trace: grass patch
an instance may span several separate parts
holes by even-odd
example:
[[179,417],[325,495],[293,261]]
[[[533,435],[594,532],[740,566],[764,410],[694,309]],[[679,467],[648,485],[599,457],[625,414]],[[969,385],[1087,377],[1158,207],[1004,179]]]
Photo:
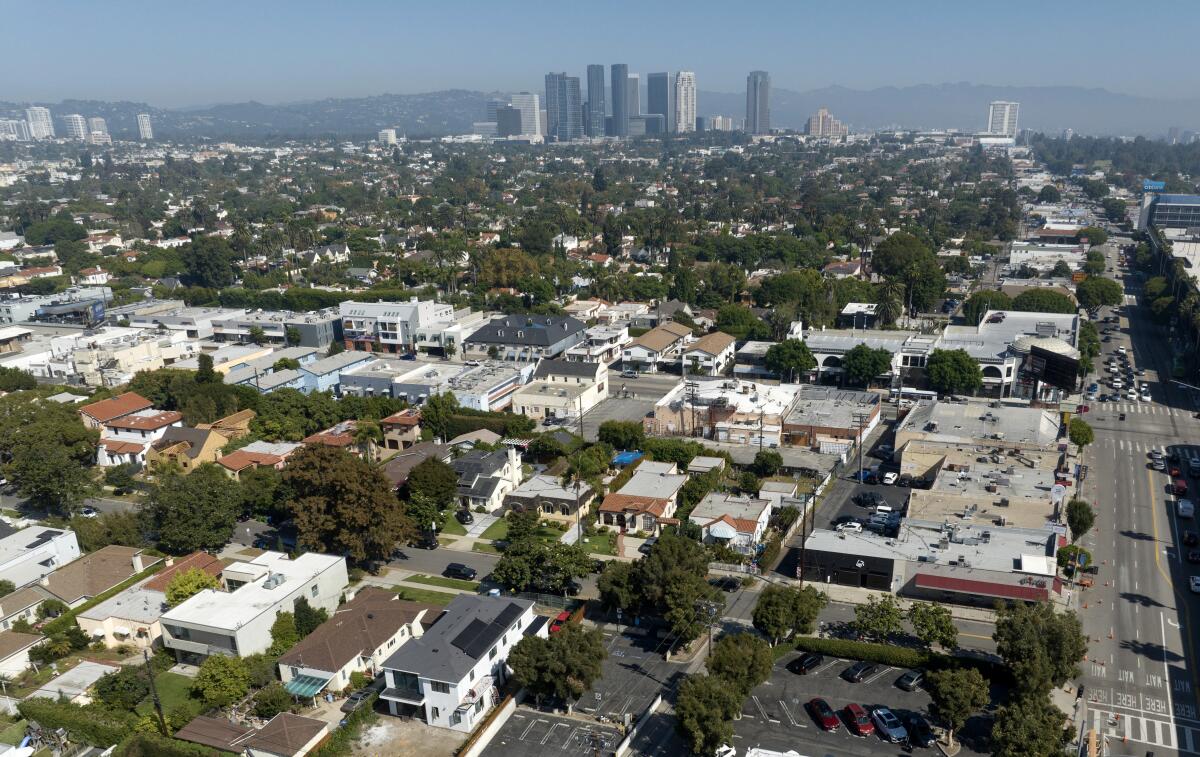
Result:
[[597,533],[590,537],[585,538],[579,542],[592,554],[610,555],[615,557],[616,553],[616,538],[613,532],[606,533]]
[[467,534],[466,528],[456,519],[452,513],[447,512],[443,519],[442,525],[440,533],[446,535],[462,536]]
[[476,591],[479,586],[479,582],[456,579],[441,576],[417,575],[404,579],[405,581],[436,586],[440,586],[452,589],[468,591]]
[[499,518],[496,522],[492,524],[481,534],[481,538],[489,540],[501,540],[506,538],[508,533],[508,522],[506,518]]
[[0,733],[0,743],[12,745],[18,745],[26,733],[27,721],[21,719],[5,727]]
[[[166,671],[157,675],[155,679],[155,686],[165,712],[169,712],[179,707],[187,705],[191,700],[190,690],[194,679],[174,673]],[[153,700],[149,696],[135,707],[135,712],[140,715],[148,716],[154,714]]]
[[476,542],[472,544],[472,551],[494,554],[500,554],[500,550],[491,544],[480,542]]
[[396,586],[392,588],[397,592],[399,599],[403,600],[436,605],[448,605],[457,595],[446,592],[399,586]]

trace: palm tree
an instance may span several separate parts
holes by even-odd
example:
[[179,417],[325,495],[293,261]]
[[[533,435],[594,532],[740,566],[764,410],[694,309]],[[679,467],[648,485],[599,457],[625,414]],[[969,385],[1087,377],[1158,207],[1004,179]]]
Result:
[[356,423],[354,431],[354,441],[360,452],[367,459],[374,459],[374,449],[383,442],[383,431],[377,422],[369,420],[361,420]]
[[885,324],[893,324],[904,313],[904,293],[905,287],[901,281],[888,281],[881,289],[876,313],[880,321]]

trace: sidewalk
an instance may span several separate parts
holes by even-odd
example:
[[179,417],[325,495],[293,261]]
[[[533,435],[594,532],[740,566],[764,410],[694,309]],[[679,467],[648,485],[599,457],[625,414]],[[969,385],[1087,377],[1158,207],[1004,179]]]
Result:
[[[810,580],[807,584],[817,588],[828,596],[831,602],[857,605],[864,604],[872,597],[893,596],[901,607],[906,610],[915,601],[894,595],[890,592],[826,583],[815,582]],[[994,611],[982,608],[965,607],[952,604],[944,604],[951,612],[954,619],[986,623],[994,623],[996,618]],[[801,583],[797,580],[776,575],[762,576],[768,582],[798,587]]]

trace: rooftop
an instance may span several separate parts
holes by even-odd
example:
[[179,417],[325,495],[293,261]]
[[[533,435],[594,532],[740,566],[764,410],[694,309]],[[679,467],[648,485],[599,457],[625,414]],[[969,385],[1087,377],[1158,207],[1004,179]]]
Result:
[[132,577],[145,568],[160,562],[161,558],[144,555],[142,549],[116,545],[108,545],[59,568],[42,579],[44,587],[62,601],[71,604],[81,599],[96,596]]
[[142,430],[156,430],[182,421],[183,415],[176,411],[163,411],[151,409],[137,411],[106,422],[107,427],[115,429]]
[[908,434],[913,438],[950,443],[983,444],[998,442],[1056,448],[1061,417],[1053,410],[1030,407],[1024,404],[999,401],[971,400],[963,402],[924,401],[917,403],[896,427],[896,435]]
[[[800,389],[800,385],[790,384],[772,385],[737,379],[725,379],[705,380],[697,378],[687,382],[680,382],[657,402],[655,406],[670,406],[674,410],[677,404],[700,407],[723,406],[742,414],[781,416],[791,408]],[[693,400],[690,404],[685,399],[689,384],[694,385]]]
[[[246,563],[234,563],[226,567],[225,571],[244,572],[261,576],[231,592],[205,589],[163,614],[163,621],[192,623],[196,625],[223,628],[238,628],[261,614],[277,607],[278,603],[301,585],[343,561],[343,557],[307,552],[293,560],[283,553],[267,551]],[[269,577],[274,577],[277,582],[267,586]]]
[[503,634],[535,604],[531,601],[499,597],[459,594],[450,602],[441,618],[418,639],[411,640],[384,662],[384,668],[411,673],[436,681],[457,683],[483,658]]
[[124,415],[137,411],[151,408],[152,404],[149,400],[133,392],[127,392],[120,395],[94,403],[82,406],[80,412],[86,414],[102,424]]
[[[877,412],[880,405],[880,395],[876,393],[838,389],[830,386],[808,385],[800,385],[795,402],[785,419],[784,424],[824,427],[841,429],[858,428],[860,415]],[[863,419],[862,424],[866,424],[868,419]]]

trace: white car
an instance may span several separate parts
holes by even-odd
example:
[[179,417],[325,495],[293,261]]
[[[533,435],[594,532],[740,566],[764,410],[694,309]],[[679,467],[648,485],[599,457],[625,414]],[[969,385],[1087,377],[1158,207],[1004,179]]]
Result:
[[1140,398],[1140,396],[1135,389],[1131,388],[1126,394],[1126,399],[1133,401],[1138,401]]
[[898,474],[895,472],[888,472],[883,475],[882,480],[882,485],[891,485],[895,484],[898,478]]
[[1111,385],[1114,390],[1120,390],[1124,388],[1124,383],[1121,379],[1117,378],[1112,380]]
[[839,524],[835,530],[841,533],[860,534],[863,532],[863,523],[854,521],[856,522],[850,522]]
[[99,513],[94,507],[86,506],[81,509],[80,513],[82,517],[89,518],[98,518]]
[[1150,392],[1148,388],[1143,387],[1140,394],[1141,400],[1146,402],[1150,402],[1152,398]]
[[1190,592],[1200,594],[1200,576],[1194,575],[1189,577]]
[[1118,353],[1122,354],[1126,354],[1127,352],[1127,348],[1123,345],[1122,345],[1117,348]]

